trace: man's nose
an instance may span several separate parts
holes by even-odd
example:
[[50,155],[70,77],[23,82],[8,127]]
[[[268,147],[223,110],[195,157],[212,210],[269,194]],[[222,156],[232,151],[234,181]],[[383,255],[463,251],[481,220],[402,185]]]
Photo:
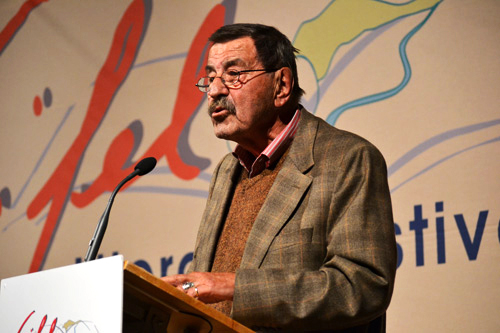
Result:
[[229,90],[226,86],[223,81],[221,77],[216,77],[211,84],[210,84],[208,93],[207,93],[211,98],[215,98],[220,95],[228,95],[229,91]]

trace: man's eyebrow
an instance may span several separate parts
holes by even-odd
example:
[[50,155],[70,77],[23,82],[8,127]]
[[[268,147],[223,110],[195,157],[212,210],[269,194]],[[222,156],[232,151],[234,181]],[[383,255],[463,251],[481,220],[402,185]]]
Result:
[[241,65],[245,63],[244,62],[242,59],[238,58],[237,59],[233,59],[228,61],[224,63],[224,67],[226,68],[237,65]]
[[[238,65],[242,65],[245,63],[242,59],[238,58],[234,59],[232,59],[227,61],[223,63],[224,68],[226,69],[232,66]],[[205,67],[205,71],[208,72],[216,72],[214,66],[210,65],[206,65]]]

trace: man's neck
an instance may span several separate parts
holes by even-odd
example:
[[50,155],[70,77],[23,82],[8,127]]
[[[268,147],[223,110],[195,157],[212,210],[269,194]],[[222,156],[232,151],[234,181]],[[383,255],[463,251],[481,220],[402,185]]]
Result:
[[247,142],[237,142],[238,144],[249,152],[256,157],[260,155],[273,140],[279,135],[292,119],[298,107],[296,107],[292,110],[282,111],[278,116],[273,124],[269,128],[265,133],[256,133],[252,140]]

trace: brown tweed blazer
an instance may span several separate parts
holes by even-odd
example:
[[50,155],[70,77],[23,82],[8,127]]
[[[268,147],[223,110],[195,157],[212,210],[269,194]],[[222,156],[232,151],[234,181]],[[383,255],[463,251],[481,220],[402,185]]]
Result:
[[[299,127],[286,159],[255,221],[247,242],[240,267],[237,271],[232,316],[235,320],[255,329],[266,327],[280,328],[289,331],[328,330],[345,330],[349,332],[380,332],[385,330],[385,313],[391,299],[396,269],[396,248],[391,203],[388,187],[385,162],[379,151],[367,141],[353,134],[337,129],[303,109]],[[208,199],[198,234],[191,271],[210,271],[217,242],[231,198],[235,180],[241,171],[240,163],[228,153],[215,169],[210,186]]]

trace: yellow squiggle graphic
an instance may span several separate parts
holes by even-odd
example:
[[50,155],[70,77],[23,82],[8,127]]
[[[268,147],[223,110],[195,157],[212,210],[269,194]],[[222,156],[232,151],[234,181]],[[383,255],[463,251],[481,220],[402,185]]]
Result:
[[308,58],[315,70],[318,79],[321,79],[327,72],[332,56],[339,46],[352,40],[364,31],[372,29],[401,17],[417,13],[424,10],[431,8],[442,0],[417,0],[401,5],[392,4],[384,2],[369,0],[337,0],[331,2],[329,6],[316,18],[303,24],[299,29],[294,42],[294,46],[298,48],[304,56]]

